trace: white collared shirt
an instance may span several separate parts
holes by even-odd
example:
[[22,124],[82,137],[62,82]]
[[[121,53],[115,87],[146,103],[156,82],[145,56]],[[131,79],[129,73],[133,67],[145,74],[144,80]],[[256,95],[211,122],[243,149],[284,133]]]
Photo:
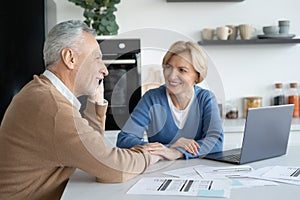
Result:
[[50,71],[48,70],[44,70],[46,71],[42,74],[47,77],[56,88],[73,106],[79,110],[81,106],[81,104],[79,100],[74,95],[64,84],[57,76]]

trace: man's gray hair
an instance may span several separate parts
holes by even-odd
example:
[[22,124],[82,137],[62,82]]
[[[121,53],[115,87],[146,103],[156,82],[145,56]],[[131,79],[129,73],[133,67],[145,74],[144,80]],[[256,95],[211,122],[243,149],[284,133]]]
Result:
[[89,33],[94,36],[96,36],[96,34],[95,30],[88,27],[84,22],[77,20],[71,20],[69,21],[61,22],[53,27],[48,34],[48,35],[44,44],[44,48],[43,50],[45,66],[47,67],[51,65],[55,64],[59,62],[61,58],[60,54],[63,49],[66,48],[70,48],[76,52],[80,52],[78,44],[82,39],[82,33],[85,32]]

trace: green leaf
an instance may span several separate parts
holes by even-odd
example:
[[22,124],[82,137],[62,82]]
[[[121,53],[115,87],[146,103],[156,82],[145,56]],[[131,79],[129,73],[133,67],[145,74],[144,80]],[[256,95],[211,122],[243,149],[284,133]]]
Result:
[[108,12],[113,12],[117,11],[117,8],[113,7],[110,7],[108,8],[107,9]]
[[89,10],[84,10],[84,12],[83,16],[86,18],[92,18],[90,19],[94,18],[95,14],[95,13]]
[[108,26],[110,24],[110,20],[109,22],[106,18],[104,18],[101,20],[101,24],[104,26]]
[[116,19],[115,15],[113,14],[109,15],[108,14],[107,19],[110,21],[115,21]]

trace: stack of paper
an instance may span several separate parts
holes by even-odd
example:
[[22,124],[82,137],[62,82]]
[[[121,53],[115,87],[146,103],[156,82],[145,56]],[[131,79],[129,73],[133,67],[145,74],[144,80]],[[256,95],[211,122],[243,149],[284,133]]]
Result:
[[251,172],[246,176],[250,177],[260,179],[273,181],[285,183],[290,184],[300,185],[300,169],[299,167],[289,166],[272,166],[270,167],[265,167]]

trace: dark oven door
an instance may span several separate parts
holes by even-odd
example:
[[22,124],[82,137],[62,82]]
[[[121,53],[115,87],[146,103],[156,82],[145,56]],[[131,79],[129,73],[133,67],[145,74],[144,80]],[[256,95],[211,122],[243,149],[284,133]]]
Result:
[[137,104],[141,97],[141,89],[140,66],[140,43],[139,39],[126,39],[122,40],[105,40],[105,44],[99,43],[103,54],[103,61],[107,67],[109,74],[108,76],[104,78],[104,97],[109,103],[106,115],[106,119],[105,130],[120,130],[124,125],[134,108]]

